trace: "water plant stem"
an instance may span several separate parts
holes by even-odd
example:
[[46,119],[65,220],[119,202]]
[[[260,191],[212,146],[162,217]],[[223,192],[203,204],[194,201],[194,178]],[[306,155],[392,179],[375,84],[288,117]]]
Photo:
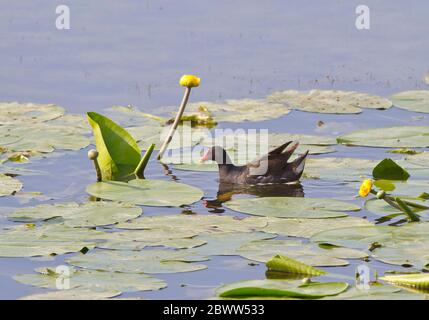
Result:
[[191,87],[187,87],[186,86],[185,91],[180,107],[170,130],[157,156],[157,160],[160,160],[172,139],[177,128],[179,124],[189,98],[190,93],[191,91]]
[[416,222],[420,221],[420,217],[409,208],[399,197],[395,197],[395,200],[398,205],[403,212],[407,215],[408,219],[412,222]]
[[134,172],[134,173],[138,178],[143,179],[144,179],[144,171],[146,167],[152,153],[154,149],[155,145],[156,144],[151,144],[146,151],[144,155],[141,159],[139,163]]

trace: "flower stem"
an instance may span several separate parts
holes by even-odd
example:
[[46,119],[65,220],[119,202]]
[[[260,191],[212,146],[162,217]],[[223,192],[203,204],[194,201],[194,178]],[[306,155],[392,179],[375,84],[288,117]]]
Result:
[[155,144],[151,144],[144,154],[134,172],[134,173],[138,178],[143,179],[144,179],[144,171],[146,167],[152,153],[154,149]]
[[157,156],[157,160],[160,160],[172,139],[175,132],[178,126],[185,109],[191,91],[191,87],[186,87],[184,95],[182,101],[175,119],[169,132]]
[[407,215],[408,219],[412,222],[416,222],[420,221],[420,217],[409,208],[399,197],[395,197],[395,200],[398,205],[403,212]]

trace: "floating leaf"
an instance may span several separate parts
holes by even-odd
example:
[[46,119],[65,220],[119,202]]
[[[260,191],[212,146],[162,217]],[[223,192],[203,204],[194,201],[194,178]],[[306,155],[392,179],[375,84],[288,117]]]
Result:
[[300,281],[272,280],[250,280],[237,282],[223,286],[217,289],[217,293],[220,297],[227,298],[263,297],[286,297],[308,299],[314,299],[336,295],[346,290],[348,286],[348,283],[338,282],[327,282],[329,283],[311,282],[308,284],[304,284]]
[[93,129],[97,151],[99,152],[98,161],[102,174],[103,180],[117,180],[128,176],[134,172],[140,161],[141,157],[141,151],[133,137],[123,128],[108,118],[95,112],[88,112],[87,114],[89,123]]
[[21,190],[23,185],[22,184],[19,180],[2,174],[0,174],[0,197],[7,196],[12,194]]
[[261,216],[287,218],[330,218],[347,216],[346,211],[359,211],[360,207],[353,204],[333,199],[315,198],[276,197],[265,197],[261,198],[245,198],[232,200],[226,203],[226,206],[232,210],[249,214]]
[[396,180],[406,181],[409,178],[410,174],[397,164],[391,159],[383,159],[373,170],[373,176],[375,179]]
[[407,292],[395,287],[378,283],[374,284],[370,284],[370,288],[366,290],[364,289],[359,289],[355,287],[351,287],[346,291],[336,296],[323,298],[323,300],[327,299],[342,300],[405,300],[424,299],[424,295],[418,295]]
[[92,202],[81,204],[72,202],[70,203],[59,203],[51,205],[45,204],[33,207],[20,208],[14,211],[8,218],[15,221],[24,222],[34,222],[51,219],[55,217],[59,217],[63,219],[64,223],[69,226],[76,227],[91,227],[108,225],[129,220],[138,217],[142,212],[141,208],[136,207],[132,205],[110,202]]
[[0,125],[11,124],[15,125],[19,124],[23,124],[27,125],[31,123],[38,123],[48,121],[62,116],[66,111],[62,108],[53,104],[40,104],[28,103],[8,102],[0,103]]
[[296,219],[274,218],[268,218],[268,226],[261,230],[270,233],[275,233],[284,236],[288,236],[309,238],[319,232],[338,228],[356,226],[368,226],[373,225],[368,220],[356,217],[346,217],[331,219]]
[[73,150],[79,150],[89,145],[90,140],[77,130],[75,128],[71,127],[56,125],[50,125],[44,122],[45,123],[30,123],[22,126],[12,125],[8,125],[0,126],[0,145],[10,151],[26,151],[46,153],[52,152],[56,149]]
[[338,143],[357,146],[380,147],[390,147],[395,148],[404,147],[429,147],[429,126],[396,126],[398,127],[377,128],[357,131],[341,136],[337,138]]
[[[372,213],[384,216],[388,215],[401,214],[402,216],[403,212],[402,211],[393,207],[387,203],[383,200],[375,199],[370,199],[365,202],[365,208]],[[401,200],[408,200],[414,203],[416,203],[420,205],[428,205],[426,204],[428,203],[423,200],[416,198],[404,198]],[[414,208],[412,209],[420,215],[423,214],[428,214],[429,212],[422,211],[421,209]]]
[[191,263],[208,260],[207,258],[190,253],[183,250],[157,250],[129,251],[112,251],[98,251],[84,255],[79,255],[66,259],[69,264],[87,269],[102,270],[113,272],[136,273],[167,273],[188,272],[202,270],[208,268],[204,265]]
[[212,234],[198,236],[198,239],[202,240],[207,243],[193,250],[194,251],[203,255],[237,255],[236,250],[246,243],[252,241],[266,239],[270,239],[276,237],[276,235],[266,233],[262,232],[232,232],[228,233]]
[[[201,112],[201,108],[207,111],[215,122],[233,122],[260,121],[278,118],[289,113],[291,110],[282,104],[269,102],[265,100],[242,99],[240,100],[227,100],[224,102],[217,103],[209,102],[201,102],[191,103],[187,105],[186,112],[184,113],[185,117],[194,115]],[[168,107],[160,110],[174,112],[178,107]]]
[[78,228],[73,228],[62,225],[55,225],[36,226],[31,224],[19,226],[6,230],[0,230],[0,257],[24,257],[56,255],[73,252],[78,252],[85,248],[90,249],[95,247],[96,243],[94,238],[102,233],[94,230]]
[[415,112],[429,113],[429,90],[414,90],[410,91],[406,91],[398,93],[392,96],[391,99],[393,103],[396,107]]
[[204,215],[201,215],[165,215],[146,217],[119,224],[115,227],[125,229],[139,229],[164,230],[173,234],[178,230],[192,231],[197,234],[236,232],[250,232],[259,230],[267,226],[267,222],[265,219],[257,217],[249,217],[241,219],[238,219],[232,216]]
[[[36,269],[37,274],[23,274],[12,277],[20,283],[37,287],[52,289],[58,289],[58,283],[71,289],[80,288],[78,289],[99,290],[129,292],[154,290],[158,290],[166,287],[167,285],[164,281],[154,278],[149,275],[99,271],[95,270],[77,269],[71,267],[61,266],[61,268],[46,267]],[[68,268],[67,274],[63,274],[64,267]]]
[[420,154],[409,156],[406,157],[406,161],[410,163],[422,166],[427,167],[429,166],[429,151],[428,153],[427,151]]
[[291,108],[307,112],[328,113],[359,113],[363,110],[360,108],[385,109],[391,108],[392,104],[389,100],[381,97],[367,94],[350,91],[318,90],[312,90],[308,92],[302,92],[294,90],[286,90],[288,91],[276,92],[267,97],[268,101],[285,104]]
[[22,300],[102,300],[119,296],[122,292],[114,291],[105,291],[103,290],[95,291],[91,289],[84,289],[76,288],[78,289],[63,290],[37,294],[33,294],[19,299]]
[[180,183],[158,180],[137,179],[127,182],[107,181],[94,183],[89,185],[86,190],[90,194],[99,198],[141,205],[154,206],[179,206],[193,203],[201,199],[204,193],[198,188],[188,185]]
[[276,255],[266,263],[268,270],[282,272],[297,274],[307,275],[312,276],[319,276],[327,273],[322,270],[320,270],[288,257],[283,255]]
[[[312,244],[305,244],[299,240],[262,240],[258,241],[254,241],[246,243],[237,250],[237,254],[238,254],[247,259],[265,263],[270,260],[273,256],[278,254],[286,256],[312,266],[344,266],[349,264],[346,260],[340,259],[336,257],[336,252],[333,250],[326,250]],[[343,257],[343,252],[340,253]]]

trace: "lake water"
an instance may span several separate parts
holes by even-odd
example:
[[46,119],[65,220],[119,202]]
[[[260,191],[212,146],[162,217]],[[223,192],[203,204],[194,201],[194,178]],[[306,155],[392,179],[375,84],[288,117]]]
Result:
[[[202,85],[191,93],[191,101],[212,101],[230,98],[262,98],[276,90],[340,89],[361,91],[386,96],[396,92],[428,87],[421,79],[429,70],[428,14],[429,3],[422,1],[372,1],[367,4],[371,11],[371,30],[357,30],[355,26],[355,9],[362,1],[269,1],[262,3],[258,1],[132,1],[94,0],[90,2],[78,0],[60,2],[69,6],[71,11],[71,30],[57,30],[55,25],[57,1],[48,0],[7,2],[0,3],[0,100],[5,101],[55,103],[74,113],[102,110],[113,105],[135,105],[148,112],[162,106],[178,104],[183,93],[177,82],[181,74],[192,73],[202,77]],[[336,135],[362,128],[382,127],[396,125],[429,125],[428,116],[393,108],[386,111],[366,110],[360,115],[324,115],[295,111],[279,119],[241,124],[221,123],[221,128],[267,128],[273,132],[280,132]],[[48,176],[20,176],[26,191],[40,191],[58,201],[86,201],[85,186],[95,180],[93,169],[85,155],[88,149],[77,152],[58,152],[45,159],[33,161],[25,167],[49,172]],[[142,296],[146,298],[207,298],[213,295],[212,290],[222,283],[265,277],[265,265],[249,266],[247,261],[238,257],[213,257],[204,271],[156,276],[167,281],[169,287],[159,291],[128,294],[124,296]],[[13,299],[43,290],[18,284],[10,277],[18,273],[31,273],[36,266],[59,265],[65,258],[61,256],[52,261],[1,258],[0,263],[0,299]],[[205,199],[215,199],[218,187],[216,173],[181,171],[173,169],[173,173],[183,182],[200,187],[205,191]],[[379,159],[387,156],[384,149],[336,146],[337,152],[328,156]],[[305,197],[329,196],[324,188],[313,181],[303,180]],[[23,204],[13,197],[2,197],[0,207],[15,207],[40,204],[34,200]],[[169,179],[153,159],[146,175],[151,178]],[[181,208],[145,208],[144,215],[181,213]],[[353,278],[357,261],[346,267],[325,269]],[[191,206],[191,210],[199,214],[213,214],[201,201]],[[381,272],[393,267],[372,260],[370,267]],[[317,125],[319,119],[330,125],[322,132]],[[356,214],[374,220],[375,216],[363,211]],[[10,224],[0,213],[0,224]],[[223,214],[234,214],[226,209]]]

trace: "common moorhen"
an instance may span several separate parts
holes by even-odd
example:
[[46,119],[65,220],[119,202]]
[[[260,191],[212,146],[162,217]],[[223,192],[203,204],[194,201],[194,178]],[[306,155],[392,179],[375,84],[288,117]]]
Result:
[[210,160],[218,162],[219,172],[220,183],[243,184],[257,184],[280,183],[285,183],[298,182],[304,170],[305,160],[308,154],[308,151],[291,162],[287,162],[298,146],[298,143],[291,144],[292,140],[268,152],[268,154],[261,156],[243,166],[236,166],[232,163],[230,158],[226,151],[221,146],[212,146],[201,159],[204,161]]

